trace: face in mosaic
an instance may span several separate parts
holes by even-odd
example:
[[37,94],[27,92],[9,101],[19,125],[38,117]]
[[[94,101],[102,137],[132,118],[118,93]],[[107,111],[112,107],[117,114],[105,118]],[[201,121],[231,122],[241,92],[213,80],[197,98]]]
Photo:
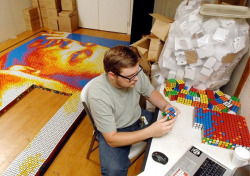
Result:
[[17,90],[28,84],[34,84],[43,86],[52,89],[68,93],[73,93],[77,91],[81,91],[83,87],[90,79],[99,75],[103,72],[103,55],[108,48],[103,46],[92,43],[86,43],[66,38],[51,37],[51,33],[50,36],[40,36],[6,54],[0,58],[0,96],[14,89]]

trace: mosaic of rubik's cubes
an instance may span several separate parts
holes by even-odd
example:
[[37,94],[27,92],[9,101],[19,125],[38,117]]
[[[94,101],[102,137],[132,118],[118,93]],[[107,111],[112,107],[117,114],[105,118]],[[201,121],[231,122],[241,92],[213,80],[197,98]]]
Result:
[[201,108],[195,107],[194,112],[195,110],[195,114],[193,123],[193,128],[200,129],[203,131],[202,136],[202,143],[220,147],[234,150],[236,147],[240,146],[244,147],[250,151],[250,137],[249,132],[246,121],[244,116],[241,116],[227,113],[210,110]]
[[[17,102],[21,98],[30,91],[35,88],[39,88],[47,91],[51,91],[58,94],[70,96],[69,98],[65,103],[57,112],[46,124],[38,133],[35,137],[21,153],[17,157],[10,165],[1,176],[10,176],[17,175],[15,176],[38,175],[42,175],[44,169],[48,164],[51,160],[54,154],[58,151],[58,146],[62,145],[63,142],[66,138],[66,134],[74,128],[72,128],[80,118],[81,114],[83,111],[83,107],[82,103],[80,99],[80,92],[74,93],[73,95],[57,91],[39,86],[33,85],[27,88],[24,92],[13,101],[11,102],[13,103]],[[3,113],[7,110],[4,107],[0,112]]]
[[164,94],[168,97],[170,101],[176,101],[179,103],[195,107],[195,115],[194,119],[193,128],[202,130],[202,143],[229,149],[233,149],[238,146],[242,146],[250,150],[250,138],[249,131],[247,126],[246,121],[244,116],[235,115],[227,112],[232,112],[236,113],[240,107],[239,98],[233,96],[229,97],[220,91],[215,92],[211,90],[199,90],[193,87],[188,90],[188,88],[183,80],[168,79],[166,83],[166,87],[164,89]]
[[199,90],[193,87],[191,87],[189,91],[188,88],[183,80],[168,79],[166,83],[166,87],[164,89],[164,94],[168,97],[170,101],[177,101],[177,103],[179,103],[191,106],[204,108],[208,108],[208,109],[217,111],[224,112],[232,111],[236,113],[240,107],[239,98],[232,96],[229,99],[223,92],[219,91],[215,92],[211,90]]

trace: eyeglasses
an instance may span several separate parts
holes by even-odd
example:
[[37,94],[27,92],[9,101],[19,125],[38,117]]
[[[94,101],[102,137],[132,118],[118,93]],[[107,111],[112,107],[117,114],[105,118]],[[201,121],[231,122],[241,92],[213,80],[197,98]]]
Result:
[[119,74],[115,74],[130,81],[132,81],[143,69],[140,65],[140,70],[136,73],[130,77],[127,77]]

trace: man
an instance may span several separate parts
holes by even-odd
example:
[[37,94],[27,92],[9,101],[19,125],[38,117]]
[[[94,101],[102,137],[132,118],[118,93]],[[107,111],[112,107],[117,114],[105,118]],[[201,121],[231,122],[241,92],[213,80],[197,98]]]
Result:
[[[139,101],[141,95],[146,97],[153,105],[157,106],[160,110],[164,111],[171,107],[171,104],[167,102],[161,94],[153,88],[148,78],[144,73],[139,65],[137,55],[129,48],[125,46],[117,46],[110,49],[105,53],[103,61],[105,73],[97,77],[90,86],[88,97],[88,100],[91,111],[99,133],[99,150],[101,165],[101,171],[103,175],[120,176],[127,175],[128,169],[130,162],[128,158],[129,151],[132,144],[145,140],[152,137],[159,137],[164,135],[172,129],[175,121],[176,121],[176,117],[169,121],[166,121],[166,117],[152,124],[151,121],[153,113],[140,108]],[[143,120],[142,116],[146,116],[146,120]],[[177,112],[180,113],[178,109],[174,107]]]

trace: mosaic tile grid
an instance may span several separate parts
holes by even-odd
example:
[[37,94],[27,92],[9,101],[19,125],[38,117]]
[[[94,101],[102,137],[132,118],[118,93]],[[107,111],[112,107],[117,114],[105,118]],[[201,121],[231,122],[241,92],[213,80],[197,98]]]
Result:
[[245,117],[237,115],[205,109],[201,108],[195,107],[194,112],[195,110],[195,114],[193,122],[193,128],[196,129],[202,130],[202,143],[215,146],[229,149],[233,150],[237,147],[240,146],[244,147],[248,150],[250,151],[250,136]]
[[35,175],[39,170],[43,164],[48,158],[62,138],[72,125],[79,116],[83,110],[83,106],[80,100],[80,92],[79,92],[72,95],[69,99],[48,122],[39,132],[33,140],[29,144],[25,149],[12,163],[3,174],[3,176]]
[[70,129],[83,109],[82,104],[79,99],[79,93],[88,81],[102,73],[103,71],[102,61],[104,52],[110,47],[118,45],[124,45],[129,46],[129,42],[92,37],[76,34],[51,32],[44,34],[22,45],[0,57],[0,114],[3,113],[24,94],[31,85],[36,85],[40,88],[65,95],[72,95],[62,108],[49,121],[26,148],[13,162],[4,173],[4,175],[35,175],[44,165],[51,156],[58,146],[62,145],[60,141],[64,135],[69,132],[69,127]]

